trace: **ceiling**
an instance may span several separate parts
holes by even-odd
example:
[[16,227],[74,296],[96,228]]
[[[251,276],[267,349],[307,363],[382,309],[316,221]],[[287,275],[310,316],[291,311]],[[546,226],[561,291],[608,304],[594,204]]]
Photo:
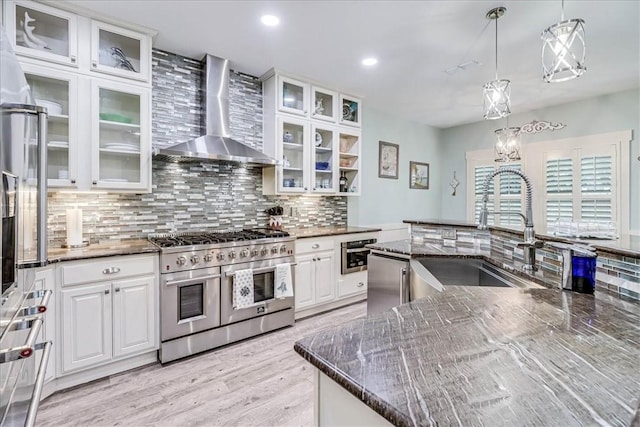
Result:
[[[497,6],[506,6],[507,12],[498,22],[499,77],[512,81],[512,113],[518,113],[640,86],[640,1],[566,1],[564,18],[581,18],[586,21],[587,71],[581,78],[562,83],[550,84],[542,82],[540,33],[561,18],[561,1],[319,1],[67,0],[65,2],[120,20],[149,27],[159,32],[153,43],[156,48],[199,59],[206,53],[228,58],[234,70],[259,76],[272,67],[365,97],[366,106],[436,127],[443,128],[482,120],[482,84],[495,78],[495,24],[484,17],[486,12]],[[280,17],[280,26],[272,28],[262,26],[260,18],[266,12]],[[480,65],[450,74],[443,71],[468,61],[478,61]],[[376,56],[380,62],[368,70],[359,63],[365,56]]]

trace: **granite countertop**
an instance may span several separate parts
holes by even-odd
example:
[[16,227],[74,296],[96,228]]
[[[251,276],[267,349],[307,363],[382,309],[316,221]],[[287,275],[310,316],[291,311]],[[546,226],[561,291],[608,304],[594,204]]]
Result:
[[346,234],[352,234],[382,231],[380,228],[361,227],[349,226],[331,226],[329,227],[299,228],[295,229],[286,229],[290,234],[298,239],[306,238],[330,236]]
[[92,244],[86,247],[70,249],[62,248],[49,248],[48,253],[48,262],[50,263],[110,256],[116,256],[159,252],[159,248],[148,241],[144,239],[132,239],[128,240],[110,240]]
[[437,425],[629,425],[640,403],[640,327],[640,305],[598,292],[594,296],[550,289],[531,289],[449,286],[444,292],[408,303],[379,314],[356,320],[298,341],[294,349],[308,361],[390,422],[398,426]]
[[[585,239],[557,236],[544,230],[537,228],[536,237],[541,240],[554,241],[568,243],[577,243],[591,246],[598,250],[604,251],[624,256],[640,257],[640,236],[625,234],[620,234],[617,239]],[[466,221],[439,219],[425,219],[423,220],[404,220],[403,222],[410,224],[439,225],[444,226],[467,227],[477,228],[477,223]],[[507,227],[495,226],[489,226],[487,229],[523,235],[523,229],[515,229]]]

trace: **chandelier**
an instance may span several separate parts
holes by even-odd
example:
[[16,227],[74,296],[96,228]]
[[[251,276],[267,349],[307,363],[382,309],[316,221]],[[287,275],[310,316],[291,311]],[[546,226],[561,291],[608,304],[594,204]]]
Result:
[[498,129],[494,131],[496,135],[495,152],[495,162],[505,162],[516,161],[521,159],[520,153],[521,149],[520,127],[505,127],[507,128]]
[[507,116],[511,113],[510,108],[510,100],[511,92],[509,80],[500,80],[498,77],[498,54],[497,50],[498,32],[497,20],[506,12],[506,7],[498,7],[488,11],[486,15],[487,19],[495,20],[496,25],[495,48],[495,60],[496,76],[495,80],[489,82],[483,85],[484,111],[484,118],[490,120],[502,118]]
[[543,41],[542,53],[543,73],[543,80],[548,83],[555,82],[563,82],[581,76],[586,71],[585,60],[585,54],[586,50],[584,28],[585,21],[581,19],[576,19],[564,20],[564,0],[562,0],[562,6],[561,21],[549,27],[542,33],[541,37]]

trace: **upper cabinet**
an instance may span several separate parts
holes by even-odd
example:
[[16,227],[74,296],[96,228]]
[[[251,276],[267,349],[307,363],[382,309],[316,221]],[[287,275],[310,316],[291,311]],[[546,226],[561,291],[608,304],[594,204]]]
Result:
[[93,20],[91,31],[91,66],[92,70],[117,76],[145,81],[149,81],[150,77],[151,48],[150,37],[146,34],[120,28],[116,26]]
[[86,191],[92,190],[145,193],[151,191],[151,31],[125,24],[121,26],[28,0],[9,0],[4,3],[4,15],[9,34],[37,104],[48,109],[48,184],[51,189],[62,188]]
[[264,110],[263,116],[264,152],[278,160],[278,166],[263,168],[263,192],[268,195],[281,194],[360,195],[360,153],[361,99],[272,70],[261,78],[263,82]]
[[74,14],[41,4],[29,1],[7,1],[5,7],[5,20],[7,33],[17,54],[76,67],[78,67],[78,57],[77,18]]

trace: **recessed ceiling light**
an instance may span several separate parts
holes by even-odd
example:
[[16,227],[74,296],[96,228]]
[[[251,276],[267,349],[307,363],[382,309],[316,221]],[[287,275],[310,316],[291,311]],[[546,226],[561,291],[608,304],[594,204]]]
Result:
[[261,21],[264,25],[269,26],[278,26],[280,21],[278,17],[274,15],[264,15],[261,17]]
[[377,64],[378,62],[377,58],[371,57],[369,57],[362,60],[362,65],[367,66],[373,66]]

